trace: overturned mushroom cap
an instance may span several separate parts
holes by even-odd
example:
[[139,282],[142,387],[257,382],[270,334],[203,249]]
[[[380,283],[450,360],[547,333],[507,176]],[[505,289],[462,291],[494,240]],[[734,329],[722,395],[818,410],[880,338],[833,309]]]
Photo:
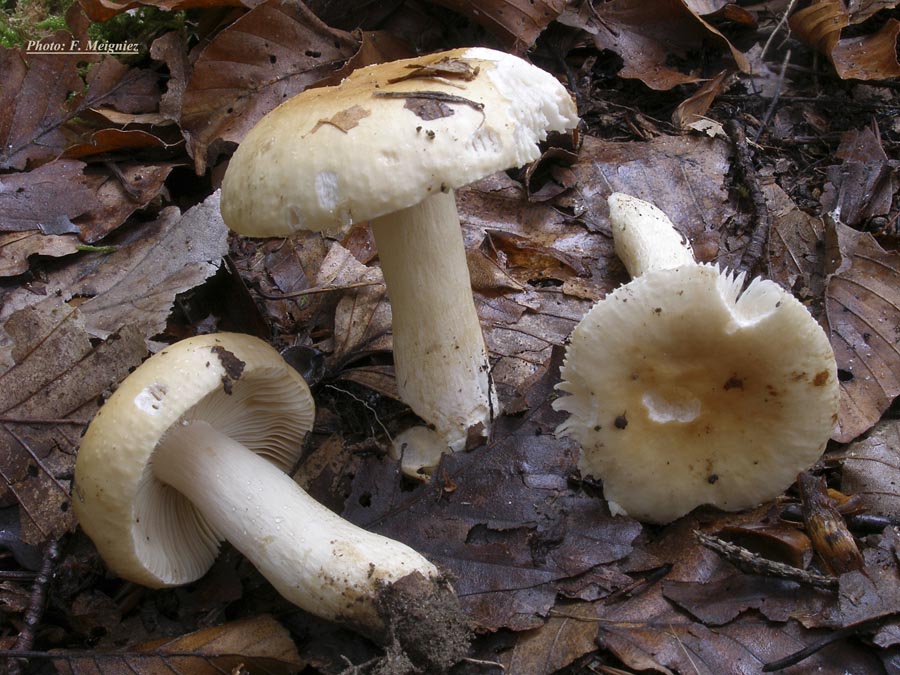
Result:
[[338,230],[352,223],[371,219],[411,206],[436,193],[455,189],[501,170],[522,165],[539,157],[538,143],[550,132],[574,127],[578,119],[571,97],[553,76],[512,55],[483,48],[465,48],[371,66],[355,71],[338,86],[307,90],[271,111],[247,134],[229,164],[223,184],[222,211],[226,223],[235,231],[249,236],[279,236],[302,230]]
[[215,558],[222,538],[185,496],[156,479],[153,473],[151,457],[168,430],[185,422],[205,421],[284,471],[291,470],[314,419],[314,402],[305,381],[267,343],[243,334],[220,334],[194,337],[163,349],[129,376],[98,412],[82,440],[76,465],[73,506],[81,525],[111,569],[123,577],[153,588],[187,583],[201,577]]
[[669,522],[702,504],[713,504],[730,511],[753,506],[780,495],[795,479],[798,472],[812,465],[822,453],[836,419],[839,390],[833,353],[825,333],[802,304],[774,282],[757,279],[741,292],[743,275],[735,277],[712,266],[692,264],[648,271],[599,301],[572,333],[559,388],[567,394],[553,405],[572,414],[557,432],[574,437],[582,446],[581,472],[601,477],[612,510],[652,522]]

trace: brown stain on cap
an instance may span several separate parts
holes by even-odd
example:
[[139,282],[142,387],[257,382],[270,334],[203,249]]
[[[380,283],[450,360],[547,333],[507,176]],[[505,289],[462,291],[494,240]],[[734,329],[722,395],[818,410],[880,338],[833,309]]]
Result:
[[818,387],[823,386],[828,382],[830,376],[829,371],[825,370],[816,374],[812,381],[813,385]]

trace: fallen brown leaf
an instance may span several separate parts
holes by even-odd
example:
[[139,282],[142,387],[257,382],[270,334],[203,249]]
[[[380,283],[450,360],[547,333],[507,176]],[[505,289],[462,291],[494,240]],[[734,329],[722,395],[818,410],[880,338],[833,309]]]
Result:
[[[73,306],[77,305],[89,334],[103,338],[127,325],[139,329],[146,339],[162,331],[176,295],[202,283],[218,269],[221,258],[227,251],[227,229],[221,219],[218,207],[218,192],[204,202],[182,214],[174,207],[166,208],[157,220],[131,228],[107,242],[117,248],[114,253],[90,253],[48,275],[42,287],[46,295],[58,295]],[[23,288],[13,290],[5,296],[0,313],[0,322],[17,309],[26,307],[42,299],[33,289]]]
[[522,54],[532,46],[544,29],[562,13],[566,3],[562,0],[438,0],[438,4],[445,6],[469,18],[489,31],[510,51]]
[[[65,128],[66,124],[90,108],[108,105],[123,112],[145,112],[156,109],[159,96],[157,77],[153,72],[129,68],[110,55],[104,58],[90,54],[39,53],[26,55],[21,50],[0,48],[0,162],[0,168],[21,170],[38,165],[59,156],[70,144]],[[67,32],[59,31],[54,37],[42,42],[68,50],[73,36]],[[93,64],[85,80],[79,73],[79,63]]]
[[258,617],[236,621],[172,638],[157,640],[122,650],[110,652],[93,651],[83,654],[68,651],[54,659],[54,664],[61,675],[133,675],[137,672],[148,675],[220,675],[231,672],[273,675],[296,673],[307,665],[300,656],[288,631],[271,616],[263,615]]
[[51,257],[63,257],[77,252],[80,243],[75,235],[45,235],[35,231],[29,232],[14,232],[0,234],[0,277],[7,277],[25,273],[29,268],[29,257],[38,254]]
[[855,79],[866,80],[894,78],[900,76],[900,62],[897,57],[897,39],[900,34],[900,21],[891,18],[876,32],[869,35],[840,40],[831,51],[831,59],[839,76],[843,79]]
[[[582,656],[596,649],[597,624],[590,621],[582,621],[564,616],[551,616],[542,627],[520,633],[513,648],[501,655],[506,675],[549,675],[557,672],[569,665]],[[565,612],[565,605],[561,605],[560,612]]]
[[859,232],[837,222],[826,223],[826,270],[828,274],[825,291],[826,319],[837,361],[842,393],[838,420],[833,439],[843,442],[853,440],[876,423],[900,391],[900,271],[900,254],[883,250],[870,234]]
[[885,420],[876,425],[866,437],[850,445],[846,450],[846,458],[843,464],[841,490],[846,493],[857,496],[868,512],[885,516],[894,516],[900,512],[900,423],[896,420]]
[[624,65],[618,74],[622,77],[638,79],[653,89],[668,90],[680,84],[695,82],[706,77],[686,57],[701,44],[712,42],[729,53],[738,70],[747,71],[749,67],[746,58],[720,32],[691,10],[683,0],[665,0],[649,3],[638,0],[613,0],[599,5],[586,3],[576,12],[568,12],[562,20],[567,24],[581,28],[589,33],[598,49],[608,49],[622,56]]
[[359,44],[349,33],[330,28],[317,19],[299,0],[268,0],[254,8],[215,36],[197,58],[183,95],[181,121],[197,173],[201,174],[218,153],[221,141],[238,143],[263,115],[285,100],[322,81],[357,51]]
[[866,35],[841,39],[841,33],[843,29],[870,15],[867,10],[854,15],[842,0],[818,0],[791,15],[788,23],[796,37],[827,56],[834,66],[838,76],[844,79],[884,79],[900,76],[900,63],[897,58],[897,38],[900,33],[900,23],[895,19],[888,19],[876,32]]
[[22,523],[22,539],[29,543],[41,543],[57,538],[74,525],[74,518],[69,506],[68,487],[81,431],[97,409],[100,395],[116,385],[145,355],[144,337],[133,327],[125,326],[121,332],[94,346],[85,331],[83,316],[56,297],[51,297],[39,304],[16,312],[5,323],[4,328],[10,342],[13,365],[0,375],[0,464],[6,500],[12,495],[19,504]]

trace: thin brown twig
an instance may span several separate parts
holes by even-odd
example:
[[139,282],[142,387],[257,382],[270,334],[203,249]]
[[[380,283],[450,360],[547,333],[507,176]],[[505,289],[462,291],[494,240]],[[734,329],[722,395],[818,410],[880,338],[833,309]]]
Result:
[[752,202],[755,222],[751,239],[740,261],[740,268],[750,273],[754,271],[762,258],[769,231],[769,213],[750,154],[749,146],[743,126],[737,120],[732,118],[725,123],[725,129],[729,136],[735,151],[735,162],[737,171],[748,191]]
[[339,285],[330,285],[313,287],[302,290],[284,294],[271,294],[257,289],[257,293],[262,297],[269,300],[283,300],[315,294],[358,288],[372,286],[384,285],[383,281],[368,281]]
[[[35,579],[29,603],[23,618],[24,626],[20,631],[12,650],[13,653],[26,653],[31,651],[35,637],[35,631],[43,616],[48,588],[54,575],[56,566],[61,550],[60,541],[51,541],[46,547],[41,567]],[[27,661],[22,657],[7,657],[7,672],[11,675],[19,675]]]
[[759,126],[753,138],[753,143],[757,143],[763,131],[773,116],[777,106],[781,98],[781,93],[791,55],[791,50],[787,50],[779,73],[776,87],[769,105]]

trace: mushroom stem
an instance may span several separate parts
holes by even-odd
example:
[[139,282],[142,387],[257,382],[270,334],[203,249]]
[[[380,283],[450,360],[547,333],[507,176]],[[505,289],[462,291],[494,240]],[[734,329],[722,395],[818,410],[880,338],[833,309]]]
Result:
[[433,580],[439,573],[431,563],[408,546],[357,527],[315,501],[287,475],[258,454],[203,421],[195,421],[171,430],[153,454],[152,467],[155,477],[185,495],[203,515],[210,525],[246,557],[286,599],[320,617],[348,622],[374,635],[382,633],[384,626],[376,610],[376,601],[383,588],[416,571]]
[[673,225],[669,218],[655,205],[623,193],[613,193],[608,199],[611,226],[616,254],[621,260],[633,279],[649,271],[667,269],[696,264],[691,247]]
[[434,427],[437,434],[453,452],[464,449],[470,428],[481,426],[481,435],[487,436],[493,416],[499,412],[497,399],[491,383],[487,350],[474,303],[463,241],[453,191],[434,195],[411,207],[374,219],[371,224],[391,302],[396,379],[401,397],[417,415]]

